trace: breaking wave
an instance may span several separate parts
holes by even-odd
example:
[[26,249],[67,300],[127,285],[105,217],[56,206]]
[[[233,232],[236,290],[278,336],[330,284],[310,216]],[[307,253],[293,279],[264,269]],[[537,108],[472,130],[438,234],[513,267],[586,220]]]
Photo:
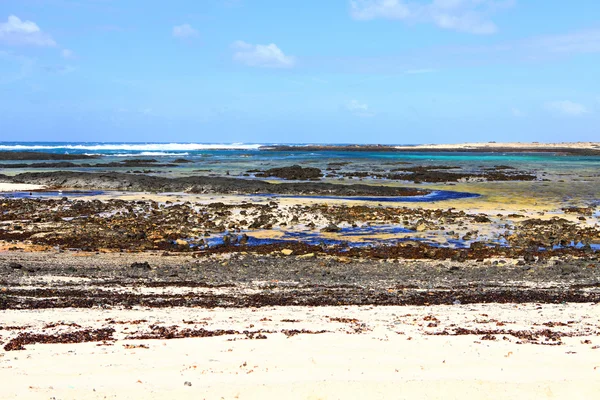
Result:
[[[146,151],[138,153],[127,153],[105,154],[94,154],[99,155],[117,157],[122,157],[143,156],[152,156],[156,157],[161,156],[188,156],[191,154],[187,152],[179,153],[181,152],[159,152]],[[85,153],[89,155],[94,155],[91,153]]]
[[76,150],[99,151],[157,151],[161,152],[178,151],[224,150],[257,150],[263,145],[259,144],[246,144],[242,143],[220,144],[181,143],[148,143],[144,144],[118,143],[111,144],[107,143],[83,143],[79,144],[28,144],[0,145],[0,150]]

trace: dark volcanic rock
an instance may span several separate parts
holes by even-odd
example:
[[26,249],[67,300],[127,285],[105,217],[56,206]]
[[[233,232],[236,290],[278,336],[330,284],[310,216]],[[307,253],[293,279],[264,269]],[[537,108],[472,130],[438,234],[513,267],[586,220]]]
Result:
[[100,157],[93,155],[73,154],[61,154],[49,153],[37,152],[25,151],[21,152],[11,151],[0,151],[0,160],[71,160],[92,159],[96,159]]
[[[0,310],[39,309],[76,307],[81,309],[99,307],[243,307],[304,306],[377,305],[429,305],[436,304],[521,303],[543,303],[558,304],[565,302],[594,303],[600,300],[597,268],[588,268],[589,261],[572,260],[566,265],[574,268],[551,267],[535,268],[524,274],[524,268],[510,265],[494,266],[468,260],[461,263],[445,261],[441,267],[434,267],[431,262],[397,263],[364,262],[357,260],[339,261],[324,259],[285,257],[249,254],[232,257],[227,265],[223,265],[223,259],[210,257],[193,258],[180,256],[164,257],[152,272],[152,279],[140,279],[140,274],[132,274],[129,265],[133,262],[153,261],[155,255],[131,254],[101,254],[86,263],[80,258],[64,253],[51,257],[43,253],[22,253],[16,260],[34,266],[43,266],[41,276],[87,276],[91,281],[81,284],[34,287],[23,286],[19,274],[3,276],[8,290],[0,294]],[[230,288],[233,290],[195,292],[168,290],[175,287],[188,288]],[[171,327],[160,327],[149,331],[139,331],[138,335],[160,334]],[[62,338],[36,338],[35,343],[63,343]],[[9,252],[0,254],[0,261],[15,260]],[[197,331],[197,337],[216,336],[211,332]],[[144,287],[167,289],[149,292],[135,289]],[[20,345],[34,344],[34,340],[21,338]],[[125,291],[127,287],[135,287],[133,291]],[[179,329],[173,337],[179,336]]]
[[303,180],[318,179],[322,177],[322,173],[319,168],[307,167],[302,167],[298,165],[293,165],[293,166],[277,168],[273,168],[257,174],[256,176],[261,177],[276,177],[288,180]]
[[127,159],[120,162],[120,163],[127,166],[138,166],[142,165],[144,166],[148,165],[152,165],[159,162],[155,159]]
[[115,167],[119,168],[126,167],[174,167],[178,165],[174,164],[157,164],[158,160],[148,159],[131,159],[129,160],[124,160],[119,162],[101,163],[92,164],[88,163],[80,163],[78,164],[65,161],[49,163],[16,163],[10,164],[4,163],[0,163],[0,168],[9,168],[13,169],[24,168],[50,168],[54,169],[77,168],[110,168]]
[[135,262],[131,264],[130,267],[135,269],[150,270],[151,268],[151,267],[148,262]]
[[343,172],[338,175],[346,177],[371,178],[407,181],[435,183],[456,182],[463,180],[507,181],[531,181],[537,179],[537,175],[514,169],[507,170],[503,169],[485,169],[481,172],[467,172],[463,171],[449,172],[447,170],[455,170],[460,168],[455,166],[433,165],[426,165],[422,166],[404,167],[391,169],[389,173],[379,173],[371,171],[357,171]]
[[62,162],[48,163],[34,163],[28,164],[24,163],[8,164],[0,164],[0,168],[10,168],[14,169],[23,168],[72,168],[77,167],[80,165],[71,162],[63,161]]
[[321,229],[322,232],[340,232],[341,230],[341,228],[340,228],[334,224],[329,224],[329,225]]
[[172,192],[185,191],[191,193],[257,194],[315,195],[350,196],[413,196],[426,194],[430,191],[420,189],[356,184],[348,185],[334,184],[319,182],[308,182],[272,184],[265,181],[230,178],[200,176],[177,178],[171,178],[143,175],[135,175],[115,172],[99,173],[91,173],[67,171],[24,173],[12,177],[0,175],[1,180],[17,183],[24,183],[45,185],[49,187],[65,187],[83,189]]
[[23,265],[20,264],[16,262],[10,262],[8,265],[8,267],[14,270],[17,269],[23,269]]

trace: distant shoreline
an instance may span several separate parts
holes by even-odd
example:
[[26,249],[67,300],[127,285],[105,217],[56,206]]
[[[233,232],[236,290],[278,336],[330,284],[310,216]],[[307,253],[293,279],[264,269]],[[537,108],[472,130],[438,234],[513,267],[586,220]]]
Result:
[[[12,145],[0,145],[0,160],[74,160],[98,158],[105,155],[130,156],[172,156],[181,157],[190,155],[190,152],[235,150],[240,151],[276,151],[299,152],[330,151],[365,152],[480,152],[503,153],[550,153],[576,155],[600,155],[600,142],[572,142],[554,143],[524,142],[510,142],[502,143],[490,142],[450,144],[429,144],[407,145],[385,144],[263,144],[223,143],[219,144],[197,143],[108,143],[103,144],[71,142],[61,145],[57,144],[53,146],[39,145],[35,142],[19,142]],[[94,153],[103,151],[110,152],[107,154]],[[126,153],[111,154],[116,151],[121,151]]]
[[555,143],[491,143],[434,144],[415,145],[407,146],[383,145],[290,145],[262,146],[259,150],[270,151],[335,151],[380,152],[482,152],[505,153],[551,153],[585,155],[600,155],[600,142]]

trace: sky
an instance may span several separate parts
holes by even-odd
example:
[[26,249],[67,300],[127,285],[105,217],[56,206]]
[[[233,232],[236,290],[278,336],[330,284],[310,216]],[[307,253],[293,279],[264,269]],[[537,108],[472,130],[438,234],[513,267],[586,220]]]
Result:
[[97,141],[233,143],[369,143],[396,144],[523,141],[600,141],[600,1],[592,0],[91,0],[0,0],[0,141]]

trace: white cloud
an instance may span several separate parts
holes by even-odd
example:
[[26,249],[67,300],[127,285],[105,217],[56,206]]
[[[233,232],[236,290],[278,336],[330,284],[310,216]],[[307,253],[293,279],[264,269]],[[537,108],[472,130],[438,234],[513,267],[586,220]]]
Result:
[[72,50],[68,49],[63,49],[61,52],[61,56],[66,59],[75,59],[76,57],[75,53]]
[[502,8],[513,6],[514,0],[433,0],[425,4],[416,1],[398,0],[350,0],[350,12],[352,17],[358,20],[386,19],[410,22],[419,22],[432,23],[441,28],[476,34],[492,34],[497,31],[497,27],[489,16]]
[[580,116],[586,114],[590,112],[588,108],[584,105],[567,100],[562,101],[558,101],[547,103],[546,106],[548,109],[561,115],[570,116]]
[[402,20],[407,19],[413,15],[409,6],[402,1],[396,0],[351,0],[350,4],[352,17],[359,20],[369,20],[378,18]]
[[190,25],[188,23],[176,26],[173,27],[172,32],[173,37],[184,39],[189,38],[195,38],[199,36],[199,32],[194,28]]
[[359,102],[358,100],[353,99],[345,105],[346,109],[355,115],[361,117],[373,117],[375,114],[369,110],[369,108],[368,104]]
[[256,67],[277,68],[288,68],[293,67],[296,61],[295,57],[286,55],[273,43],[266,45],[257,44],[257,45],[250,44],[243,41],[235,41],[232,46],[236,51],[233,56],[234,60],[248,66]]
[[22,45],[45,46],[49,47],[56,46],[56,42],[52,38],[52,37],[42,31],[37,24],[31,21],[23,21],[16,16],[10,15],[7,20],[7,22],[0,23],[0,41],[12,45]]

